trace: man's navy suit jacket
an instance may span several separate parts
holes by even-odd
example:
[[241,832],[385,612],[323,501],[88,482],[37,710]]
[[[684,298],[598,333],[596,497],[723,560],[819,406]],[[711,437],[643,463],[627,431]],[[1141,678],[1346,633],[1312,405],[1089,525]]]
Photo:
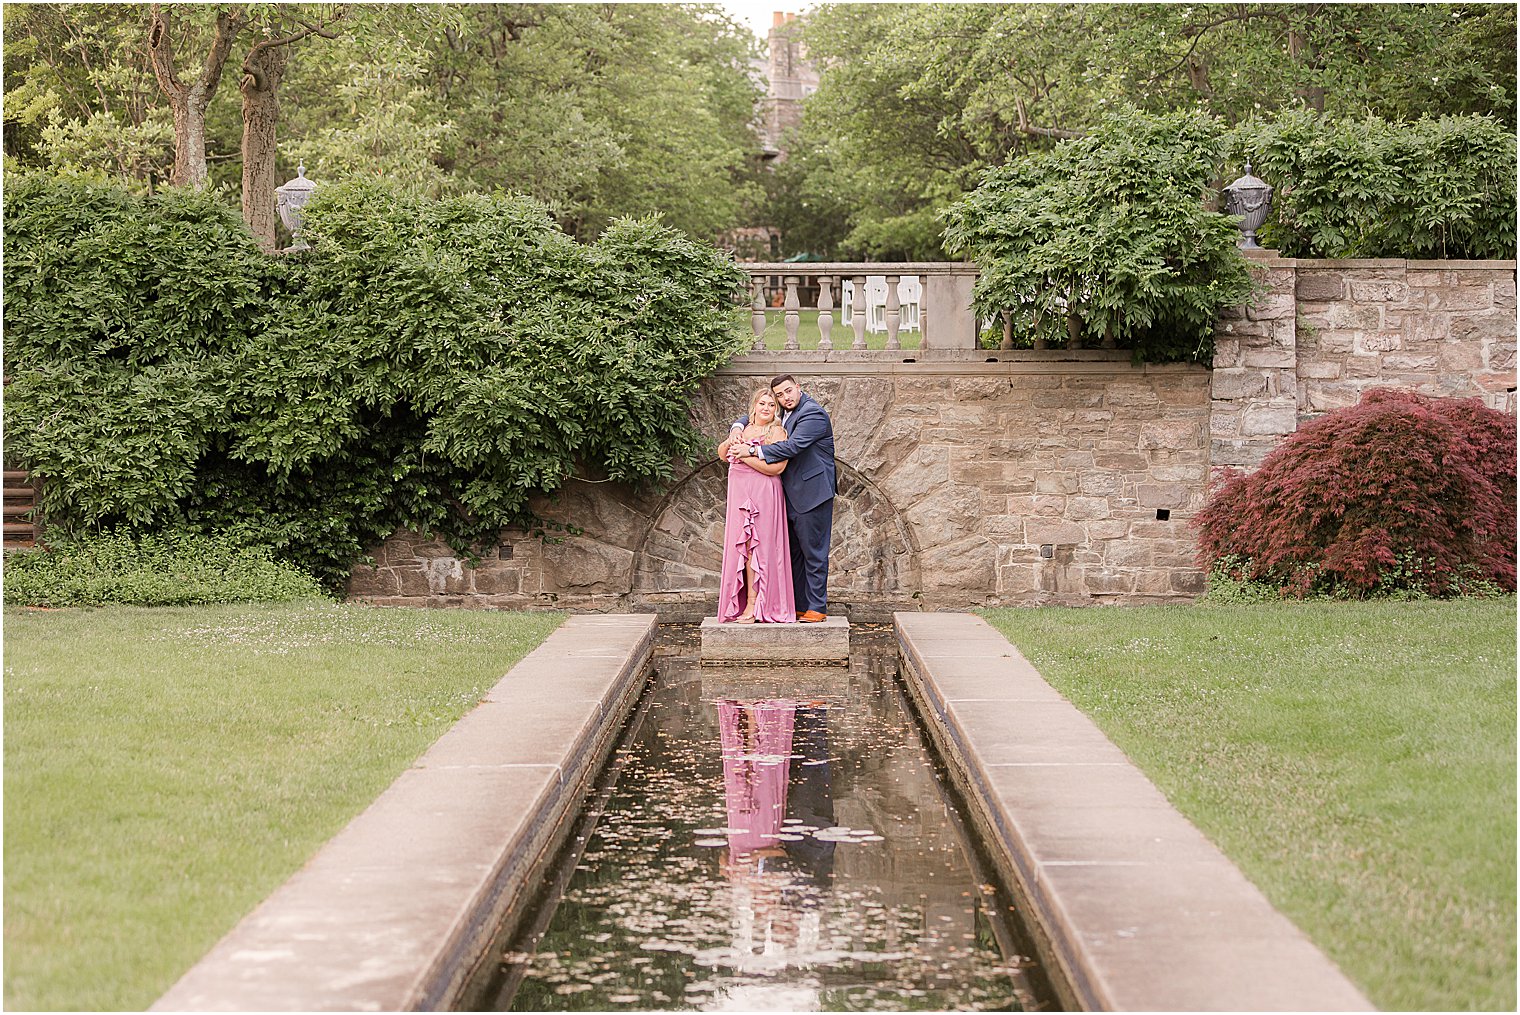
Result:
[[[795,514],[813,510],[834,497],[837,491],[836,464],[831,420],[822,406],[804,392],[786,424],[788,439],[760,447],[760,451],[767,464],[789,459],[789,464],[780,477],[788,506]],[[747,423],[747,415],[740,422]]]

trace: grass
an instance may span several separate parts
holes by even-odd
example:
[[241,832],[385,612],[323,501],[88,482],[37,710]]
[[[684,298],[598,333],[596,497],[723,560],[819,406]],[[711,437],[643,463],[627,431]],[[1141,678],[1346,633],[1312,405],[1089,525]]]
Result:
[[986,618],[1020,647],[1047,679],[1096,722],[1201,829],[1384,1010],[1515,1010],[1516,999],[1516,607],[1512,597],[1496,601],[1325,603],[1076,610],[986,610]]
[[[801,350],[817,350],[820,338],[818,323],[819,312],[815,309],[804,309],[799,311],[798,343]],[[767,313],[767,323],[763,336],[767,350],[775,351],[784,350],[786,334],[783,311],[770,309]],[[854,339],[853,326],[840,323],[840,311],[836,308],[833,312],[834,324],[831,330],[831,343],[834,351],[850,349]],[[903,330],[899,332],[899,345],[905,350],[917,350],[922,342],[920,332]],[[886,332],[872,333],[868,331],[865,336],[869,350],[882,350],[886,348]],[[753,334],[749,310],[741,313],[743,333],[752,338]]]
[[310,601],[299,604],[4,611],[5,1008],[9,1009],[142,1010],[382,790],[507,671],[560,623],[563,615],[399,610]]

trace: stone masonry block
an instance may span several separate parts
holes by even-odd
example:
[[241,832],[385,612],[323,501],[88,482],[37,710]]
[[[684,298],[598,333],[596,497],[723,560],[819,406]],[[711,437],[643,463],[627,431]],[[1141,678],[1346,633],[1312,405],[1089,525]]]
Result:
[[1320,354],[1329,355],[1352,352],[1357,333],[1353,331],[1327,330],[1316,334],[1313,344]]
[[1516,337],[1516,322],[1513,314],[1484,314],[1453,316],[1450,322],[1449,336],[1453,340],[1461,342],[1483,343],[1488,342],[1514,342]]
[[1106,519],[1089,521],[1086,526],[1088,538],[1094,541],[1123,539],[1128,535],[1131,523],[1121,519],[1106,518]]
[[1241,435],[1248,436],[1282,435],[1292,433],[1297,429],[1297,409],[1295,405],[1254,405],[1245,410],[1241,425]]
[[1203,447],[1203,431],[1199,423],[1190,421],[1164,421],[1160,422],[1142,424],[1139,447],[1145,449],[1185,450]]
[[1308,271],[1298,272],[1296,289],[1298,301],[1332,302],[1344,298],[1346,285],[1343,276],[1337,271]]
[[1215,369],[1212,374],[1211,391],[1215,399],[1233,400],[1258,396],[1265,392],[1267,387],[1267,377],[1258,370],[1250,370],[1232,367],[1224,369]]
[[1088,538],[1086,530],[1079,524],[1058,519],[1028,519],[1025,526],[1025,540],[1032,545],[1055,544],[1064,545],[1085,544]]
[[1289,369],[1294,368],[1296,361],[1296,355],[1293,349],[1274,346],[1267,348],[1247,349],[1244,354],[1243,359],[1244,366],[1248,368],[1266,368]]
[[1377,355],[1352,355],[1347,357],[1344,362],[1344,376],[1349,379],[1356,378],[1375,378],[1381,375],[1382,358]]
[[1439,351],[1440,367],[1443,372],[1449,374],[1468,375],[1483,369],[1484,359],[1482,346],[1475,342],[1452,341],[1442,346]]
[[1401,281],[1353,281],[1349,283],[1350,297],[1354,303],[1385,303],[1405,301],[1409,295],[1409,287]]
[[1297,367],[1298,377],[1308,379],[1338,379],[1342,374],[1342,361],[1328,359],[1312,360],[1304,359],[1299,361]]
[[1248,320],[1263,321],[1291,318],[1296,314],[1296,301],[1292,294],[1269,295],[1261,297],[1246,309]]
[[1493,292],[1491,286],[1462,285],[1429,290],[1427,296],[1427,304],[1430,308],[1453,311],[1487,309],[1493,307]]
[[1428,313],[1419,315],[1412,315],[1405,318],[1403,332],[1406,345],[1446,341],[1450,334],[1452,326],[1451,316],[1446,313]]
[[1368,353],[1383,353],[1402,349],[1402,341],[1400,335],[1386,332],[1360,334],[1354,341],[1354,347],[1357,352]]
[[1084,520],[1105,519],[1110,516],[1110,509],[1109,502],[1106,498],[1096,497],[1071,497],[1067,503],[1067,517],[1072,520]]
[[1306,396],[1307,407],[1314,412],[1322,412],[1357,404],[1359,400],[1363,385],[1348,383],[1340,383],[1326,382],[1306,385]]
[[737,662],[753,660],[823,661],[836,662],[848,660],[850,625],[845,618],[837,615],[815,624],[747,624],[721,623],[715,616],[704,619],[701,626],[701,657],[704,662]]
[[1439,364],[1439,358],[1435,355],[1389,355],[1382,358],[1382,364],[1385,370],[1396,371],[1417,371],[1428,372],[1435,371]]

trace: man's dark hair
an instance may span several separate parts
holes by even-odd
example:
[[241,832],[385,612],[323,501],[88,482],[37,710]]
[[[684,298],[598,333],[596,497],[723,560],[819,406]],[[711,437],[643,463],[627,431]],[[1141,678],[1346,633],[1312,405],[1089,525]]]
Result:
[[790,381],[796,384],[795,378],[789,374],[781,374],[772,378],[770,382],[770,388],[774,388],[783,382]]

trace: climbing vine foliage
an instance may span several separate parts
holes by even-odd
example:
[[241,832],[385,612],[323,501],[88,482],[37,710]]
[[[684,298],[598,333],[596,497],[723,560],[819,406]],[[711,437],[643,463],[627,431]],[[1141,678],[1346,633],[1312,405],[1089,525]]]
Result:
[[9,182],[5,206],[7,459],[43,477],[43,516],[64,530],[217,533],[272,550],[337,586],[368,546],[401,526],[441,535],[462,551],[494,541],[501,527],[533,521],[532,499],[572,481],[661,482],[702,444],[688,417],[688,395],[739,348],[729,297],[746,279],[729,260],[654,221],[619,221],[592,244],[576,243],[558,230],[544,207],[524,198],[469,196],[433,201],[370,182],[330,187],[308,212],[311,253],[278,259],[261,256],[236,214],[212,196],[171,192],[148,198],[57,177],[31,176]]
[[1232,218],[1204,207],[1229,144],[1223,124],[1199,113],[1150,115],[1131,108],[1112,112],[1088,135],[1015,160],[985,172],[978,187],[946,211],[945,246],[973,257],[981,270],[974,297],[982,313],[1009,312],[1016,333],[1062,342],[1071,334],[1094,346],[1105,339],[1133,349],[1136,358],[1150,360],[1207,359],[1220,310],[1246,302],[1253,291],[1247,264],[1235,247],[1240,234]]

